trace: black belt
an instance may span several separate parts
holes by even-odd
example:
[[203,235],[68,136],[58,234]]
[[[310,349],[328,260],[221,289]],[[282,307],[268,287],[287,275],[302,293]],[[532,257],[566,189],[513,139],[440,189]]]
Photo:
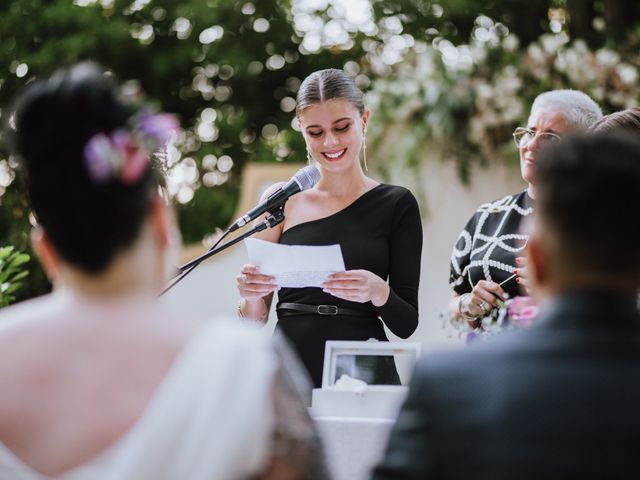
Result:
[[338,307],[334,305],[312,305],[297,303],[290,303],[284,302],[278,304],[276,308],[279,317],[295,315],[299,315],[303,313],[310,313],[312,314],[334,316],[341,315],[367,317],[376,317],[375,312]]

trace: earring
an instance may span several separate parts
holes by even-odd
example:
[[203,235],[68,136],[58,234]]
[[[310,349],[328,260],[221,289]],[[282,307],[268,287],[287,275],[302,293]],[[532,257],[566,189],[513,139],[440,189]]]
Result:
[[362,148],[363,156],[364,169],[368,172],[368,169],[366,155],[366,128],[363,133],[363,144]]
[[313,163],[313,157],[312,157],[310,152],[307,148],[307,160],[309,165],[312,165]]

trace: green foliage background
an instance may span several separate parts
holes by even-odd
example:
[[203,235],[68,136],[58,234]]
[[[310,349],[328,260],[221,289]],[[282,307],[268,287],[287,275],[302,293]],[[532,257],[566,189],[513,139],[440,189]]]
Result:
[[[183,185],[174,192],[184,242],[197,242],[229,223],[237,202],[240,175],[245,162],[301,162],[306,158],[303,140],[292,124],[292,103],[301,79],[319,68],[345,68],[368,93],[374,112],[368,160],[384,177],[395,167],[418,171],[426,145],[437,145],[444,158],[457,162],[462,177],[468,176],[472,162],[502,161],[513,152],[508,148],[511,129],[526,119],[528,102],[544,89],[576,86],[593,94],[609,110],[631,105],[638,99],[637,91],[616,80],[620,75],[615,65],[600,65],[596,53],[609,50],[619,54],[631,69],[638,69],[640,4],[630,0],[450,0],[440,3],[421,0],[371,0],[367,28],[349,22],[349,10],[368,0],[13,0],[0,2],[0,121],[7,123],[12,99],[26,84],[80,60],[98,61],[131,89],[140,85],[148,98],[163,110],[177,113],[186,131],[174,169],[189,172]],[[23,175],[0,137],[0,245],[12,244],[21,250],[29,250],[30,217]],[[497,94],[505,75],[515,75],[520,82],[510,93],[523,107],[515,113],[505,114],[500,103],[482,96],[487,84]],[[557,63],[572,49],[595,60],[592,77],[583,81]],[[21,299],[37,295],[49,289],[41,269],[32,261],[30,280],[19,293]],[[443,40],[463,53],[468,45],[476,56],[468,66],[447,64]],[[543,67],[530,67],[536,45],[546,53]],[[545,50],[543,39],[563,37],[554,51]],[[317,48],[307,48],[314,28],[322,33]],[[343,36],[333,42],[327,32],[339,24]],[[492,34],[492,41],[480,41],[480,31]],[[623,97],[612,95],[609,89],[620,89]],[[499,116],[493,124],[485,119]]]
[[15,250],[12,246],[0,247],[0,308],[6,307],[16,299],[15,294],[22,286],[23,279],[27,277],[29,273],[23,266],[30,260],[28,255]]

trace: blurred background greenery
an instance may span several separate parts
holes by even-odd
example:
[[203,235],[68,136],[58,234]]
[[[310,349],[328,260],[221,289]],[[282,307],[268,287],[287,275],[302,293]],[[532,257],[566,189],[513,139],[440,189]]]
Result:
[[[317,68],[344,68],[367,93],[367,103],[374,113],[368,140],[368,161],[381,179],[402,170],[419,194],[421,154],[427,149],[437,150],[443,161],[454,161],[462,178],[467,180],[472,163],[508,162],[516,159],[509,134],[525,120],[533,97],[550,88],[580,88],[593,96],[608,112],[637,104],[640,42],[640,3],[633,0],[450,0],[439,2],[416,0],[6,0],[0,3],[0,121],[9,121],[11,101],[28,82],[80,60],[95,60],[113,73],[133,96],[141,91],[160,109],[177,113],[185,129],[175,148],[167,154],[168,189],[175,201],[185,243],[207,242],[231,221],[238,198],[239,180],[246,162],[303,162],[307,155],[293,119],[296,92],[302,79]],[[0,243],[30,252],[28,236],[32,219],[25,194],[25,180],[0,137]],[[29,281],[16,294],[19,300],[43,293],[50,288],[39,266],[31,261]]]

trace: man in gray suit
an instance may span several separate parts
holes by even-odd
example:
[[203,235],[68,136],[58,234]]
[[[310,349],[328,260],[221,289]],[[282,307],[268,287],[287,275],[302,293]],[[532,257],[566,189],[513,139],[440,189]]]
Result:
[[640,288],[640,143],[629,138],[594,136],[567,138],[540,154],[536,171],[538,188],[532,235],[528,247],[530,278],[535,282],[542,311],[532,328],[515,330],[474,345],[463,351],[425,357],[417,364],[409,394],[398,419],[383,460],[372,475],[375,480],[442,479],[640,479],[640,317],[637,294]]

